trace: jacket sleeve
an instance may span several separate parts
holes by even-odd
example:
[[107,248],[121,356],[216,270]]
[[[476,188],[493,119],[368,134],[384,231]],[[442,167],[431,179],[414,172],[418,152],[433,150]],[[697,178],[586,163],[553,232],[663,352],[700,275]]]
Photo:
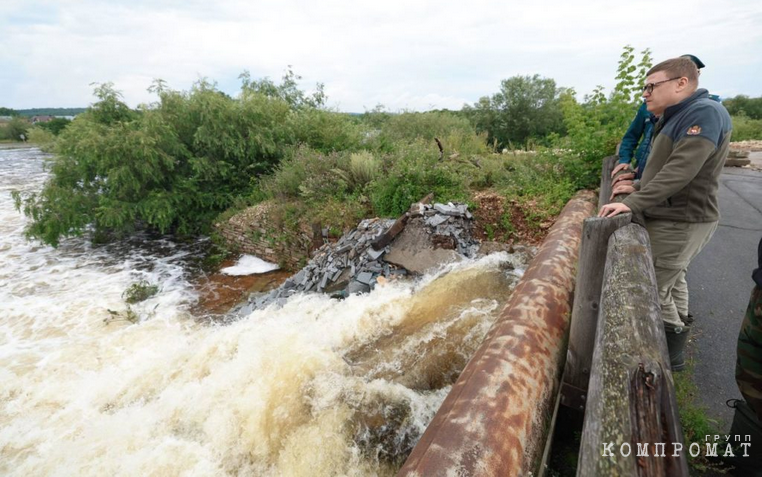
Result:
[[619,163],[630,163],[632,159],[639,142],[643,135],[645,127],[645,123],[648,113],[645,104],[642,104],[639,108],[635,117],[631,123],[622,139],[619,150]]
[[672,150],[660,171],[644,186],[626,198],[622,202],[635,212],[641,212],[662,203],[680,191],[694,179],[706,162],[716,150],[725,132],[725,128],[721,116],[711,107],[699,107],[694,110],[692,115],[686,116],[675,129],[680,132],[675,138]]
[[648,184],[621,201],[635,212],[640,212],[664,202],[682,189],[695,178],[708,158],[715,152],[716,148],[714,142],[702,137],[687,137],[680,140],[672,152],[666,164]]

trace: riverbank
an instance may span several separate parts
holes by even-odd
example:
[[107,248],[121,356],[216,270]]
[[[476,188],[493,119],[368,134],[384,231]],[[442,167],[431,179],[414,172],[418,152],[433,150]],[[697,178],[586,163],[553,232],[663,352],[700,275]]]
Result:
[[0,142],[0,150],[24,149],[29,149],[39,147],[39,146],[35,144],[25,143],[18,143]]

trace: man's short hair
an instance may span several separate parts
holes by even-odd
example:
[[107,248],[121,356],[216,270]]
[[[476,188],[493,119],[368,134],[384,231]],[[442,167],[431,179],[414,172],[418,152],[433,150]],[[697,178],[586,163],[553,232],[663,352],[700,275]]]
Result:
[[679,57],[666,60],[654,66],[647,72],[646,77],[663,70],[669,78],[681,77],[685,77],[693,84],[698,84],[698,69],[696,65],[691,59],[684,57]]

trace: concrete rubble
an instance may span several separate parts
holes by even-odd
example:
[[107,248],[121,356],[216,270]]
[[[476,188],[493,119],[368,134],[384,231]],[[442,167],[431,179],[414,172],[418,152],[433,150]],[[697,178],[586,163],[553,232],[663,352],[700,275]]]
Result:
[[[358,293],[367,293],[375,287],[379,277],[391,279],[424,273],[428,270],[465,257],[474,258],[479,250],[479,241],[472,237],[473,217],[466,204],[431,204],[415,203],[401,219],[366,219],[335,243],[327,243],[318,249],[308,264],[279,287],[266,294],[252,295],[245,303],[230,312],[238,316],[246,316],[254,310],[263,308],[274,303],[282,305],[287,298],[298,293],[313,292],[327,293],[339,298]],[[376,250],[379,244],[389,243]]]

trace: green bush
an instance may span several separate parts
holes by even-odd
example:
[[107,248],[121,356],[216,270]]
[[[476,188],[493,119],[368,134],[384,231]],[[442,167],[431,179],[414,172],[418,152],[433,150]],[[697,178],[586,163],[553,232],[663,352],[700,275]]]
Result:
[[438,153],[429,146],[428,142],[419,140],[398,148],[395,152],[385,156],[382,176],[370,184],[370,197],[373,208],[377,216],[396,217],[408,210],[411,204],[420,200],[430,193],[434,193],[435,200],[441,202],[466,200],[468,196],[465,178],[458,174],[458,163],[440,160]]
[[641,101],[641,86],[644,82],[646,73],[651,66],[650,50],[644,50],[640,61],[636,66],[632,47],[626,46],[620,58],[617,70],[617,84],[607,99],[601,86],[597,87],[591,95],[586,95],[583,104],[576,100],[574,90],[567,90],[561,96],[560,103],[568,135],[562,138],[558,136],[555,147],[564,150],[567,170],[573,174],[571,178],[576,188],[595,188],[600,181],[601,158],[614,154],[618,143],[621,139],[634,116]]
[[573,179],[573,173],[569,170],[567,161],[548,152],[542,152],[535,155],[526,155],[508,159],[507,168],[511,173],[503,175],[496,188],[509,198],[514,198],[521,202],[532,200],[538,204],[538,220],[546,220],[557,215],[578,189]]
[[372,153],[367,151],[360,152],[351,154],[349,164],[349,173],[348,178],[350,183],[355,188],[360,188],[371,182],[379,176],[380,170],[380,161],[376,159]]
[[28,131],[27,141],[38,146],[45,152],[52,152],[56,140],[56,136],[48,130],[33,125]]
[[355,150],[359,148],[363,139],[363,132],[361,127],[354,123],[348,115],[330,111],[315,109],[307,109],[291,116],[292,124],[297,144],[304,144],[323,152]]
[[[251,190],[259,177],[271,173],[284,158],[292,154],[296,145],[304,145],[325,153],[318,162],[337,162],[328,151],[355,149],[364,137],[358,127],[347,115],[319,109],[325,99],[320,86],[317,93],[307,96],[296,87],[296,76],[289,72],[280,86],[266,80],[252,81],[244,74],[240,97],[232,99],[207,80],[200,80],[187,92],[171,91],[163,81],[156,81],[149,90],[158,94],[158,102],[133,111],[122,100],[111,84],[99,85],[95,91],[98,101],[62,131],[50,178],[41,192],[24,196],[13,194],[17,204],[32,219],[26,234],[56,246],[62,237],[81,234],[90,228],[98,236],[120,236],[141,227],[181,234],[208,232],[215,217],[225,210],[262,197],[262,191]],[[299,176],[299,195],[315,199],[328,192],[341,195],[345,190],[336,188],[335,174],[329,170],[323,175]]]
[[45,130],[51,133],[56,136],[68,126],[72,121],[68,119],[64,118],[53,118],[52,120],[45,122],[39,122],[36,126]]
[[467,119],[451,113],[437,112],[427,112],[423,113],[411,112],[406,112],[399,114],[392,115],[381,125],[381,139],[392,143],[401,142],[409,142],[420,138],[420,139],[433,141],[435,137],[441,139],[445,136],[454,134],[475,136],[475,131]]
[[731,141],[758,140],[762,140],[762,119],[752,119],[741,113],[740,115],[732,116],[732,121],[733,129],[731,137]]
[[757,120],[762,120],[762,97],[753,98],[743,95],[737,95],[736,97],[725,99],[722,102],[732,116],[737,116],[744,115],[749,118]]
[[18,116],[13,116],[4,126],[0,126],[0,139],[15,141],[22,141],[22,135],[28,139],[28,131],[31,126],[26,119]]
[[282,161],[273,174],[265,177],[260,181],[259,187],[270,197],[287,200],[300,198],[311,201],[319,200],[331,196],[343,196],[350,188],[349,179],[349,158],[347,153],[337,153],[325,154],[306,147],[300,147]]

